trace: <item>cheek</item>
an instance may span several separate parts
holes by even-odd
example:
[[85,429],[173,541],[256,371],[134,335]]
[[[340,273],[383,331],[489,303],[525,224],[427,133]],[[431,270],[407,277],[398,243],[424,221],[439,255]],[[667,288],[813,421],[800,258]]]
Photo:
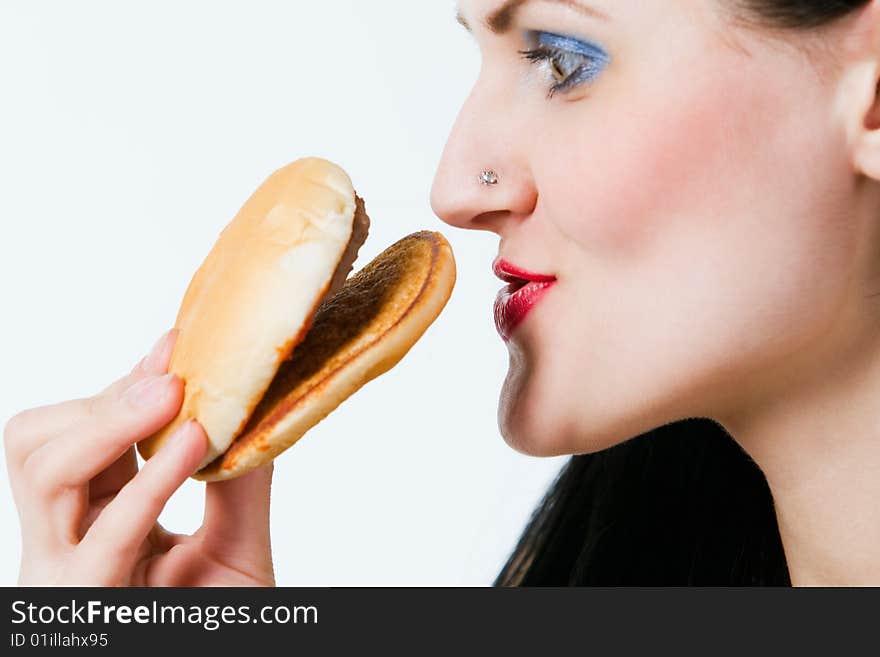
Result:
[[[580,117],[593,109],[568,107],[566,118],[560,123],[555,143],[575,142],[576,146],[567,150],[572,156],[561,166],[554,166],[552,157],[543,158],[550,164],[544,185],[549,199],[572,199],[572,205],[547,208],[560,229],[586,250],[627,252],[631,255],[661,229],[685,217],[710,221],[739,195],[748,191],[746,184],[754,169],[752,161],[763,146],[772,126],[767,113],[768,100],[753,83],[707,71],[701,75],[698,71],[673,87],[655,81],[655,87],[643,87],[639,100],[608,99],[608,111],[603,107],[589,124]],[[759,113],[754,109],[763,105],[766,111]],[[574,199],[570,190],[578,190]],[[589,97],[583,103],[595,102]]]
[[[747,69],[736,60],[709,63],[673,84],[673,71],[655,71],[642,82],[625,85],[642,89],[645,100],[634,103],[614,98],[587,98],[564,109],[565,115],[554,130],[552,153],[570,153],[562,162],[548,151],[542,155],[539,212],[570,246],[568,271],[591,277],[612,275],[635,292],[662,285],[700,285],[694,276],[702,276],[706,284],[735,283],[727,277],[759,273],[780,282],[795,278],[798,285],[809,285],[821,270],[845,276],[853,248],[852,228],[846,218],[849,172],[843,141],[826,118],[828,102],[819,85],[805,81],[804,63],[780,63],[772,75],[761,72],[758,63]],[[799,79],[800,89],[787,88],[780,80]]]
[[[847,215],[846,157],[834,131],[822,117],[827,100],[808,85],[799,95],[776,87],[772,79],[728,66],[720,76],[716,64],[694,72],[672,89],[645,87],[645,100],[615,115],[595,116],[589,124],[575,121],[576,103],[564,109],[570,114],[553,132],[554,148],[545,152],[539,214],[558,231],[565,248],[561,268],[570,280],[545,312],[573,327],[552,336],[562,344],[545,351],[569,356],[546,361],[535,374],[534,392],[577,385],[597,424],[588,427],[592,436],[602,436],[602,428],[614,427],[608,439],[704,410],[704,401],[815,337],[833,318],[852,270],[855,237]],[[571,362],[589,363],[590,378],[574,371]],[[625,418],[637,422],[618,434]],[[562,163],[550,153],[570,153]]]

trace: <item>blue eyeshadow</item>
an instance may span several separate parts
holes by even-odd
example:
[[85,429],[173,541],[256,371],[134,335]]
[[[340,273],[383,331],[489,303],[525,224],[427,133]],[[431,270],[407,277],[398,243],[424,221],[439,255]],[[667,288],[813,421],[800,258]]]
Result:
[[596,59],[606,64],[610,61],[610,57],[604,49],[597,45],[586,42],[581,40],[566,36],[545,32],[535,32],[538,42],[543,46],[554,48],[561,50],[575,53]]

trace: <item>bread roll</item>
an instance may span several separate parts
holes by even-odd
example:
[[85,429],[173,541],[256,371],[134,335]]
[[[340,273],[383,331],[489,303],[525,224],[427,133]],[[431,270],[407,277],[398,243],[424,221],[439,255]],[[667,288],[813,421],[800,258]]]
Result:
[[[305,336],[318,305],[332,290],[330,285],[343,283],[366,233],[367,218],[347,174],[337,165],[319,158],[303,158],[274,172],[253,194],[223,231],[187,288],[174,326],[180,330],[168,369],[185,380],[184,400],[179,414],[164,428],[137,445],[142,457],[149,458],[187,419],[196,418],[209,437],[209,448],[199,467],[206,465],[225,452],[245,426],[282,363]],[[353,231],[358,224],[362,229],[357,236]]]
[[[241,434],[224,454],[195,475],[196,479],[213,481],[237,477],[269,461],[296,442],[300,437],[364,384],[395,366],[437,317],[449,299],[456,277],[452,248],[439,232],[421,231],[403,238],[389,247],[366,266],[346,281],[341,290],[322,304],[306,337],[294,350],[289,360],[283,363]],[[364,428],[364,438],[370,440],[382,433],[381,423]],[[395,400],[389,400],[386,412],[393,412]]]

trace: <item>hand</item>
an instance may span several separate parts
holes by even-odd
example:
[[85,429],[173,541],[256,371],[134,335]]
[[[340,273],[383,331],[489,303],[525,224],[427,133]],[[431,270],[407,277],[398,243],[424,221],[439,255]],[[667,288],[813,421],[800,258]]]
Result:
[[207,483],[203,525],[192,536],[169,533],[156,521],[168,499],[194,471],[207,450],[207,436],[197,421],[187,422],[138,470],[134,444],[172,421],[182,405],[184,384],[177,376],[166,374],[177,331],[166,332],[150,353],[129,374],[94,396],[26,410],[11,418],[4,431],[7,466],[22,529],[22,554],[19,585],[249,586],[274,585],[269,528],[269,509],[272,463],[231,481]]

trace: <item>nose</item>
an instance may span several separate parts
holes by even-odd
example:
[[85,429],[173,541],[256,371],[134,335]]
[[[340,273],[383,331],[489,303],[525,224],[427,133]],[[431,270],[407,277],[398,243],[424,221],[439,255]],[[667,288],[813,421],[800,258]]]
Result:
[[[500,235],[511,226],[532,214],[537,202],[537,194],[533,178],[528,165],[528,149],[521,118],[509,106],[504,108],[501,95],[478,80],[461,110],[448,139],[435,175],[431,191],[431,206],[436,215],[445,222],[456,227],[496,232]],[[483,171],[493,171],[497,176],[497,184],[491,185],[482,184],[480,178]]]

